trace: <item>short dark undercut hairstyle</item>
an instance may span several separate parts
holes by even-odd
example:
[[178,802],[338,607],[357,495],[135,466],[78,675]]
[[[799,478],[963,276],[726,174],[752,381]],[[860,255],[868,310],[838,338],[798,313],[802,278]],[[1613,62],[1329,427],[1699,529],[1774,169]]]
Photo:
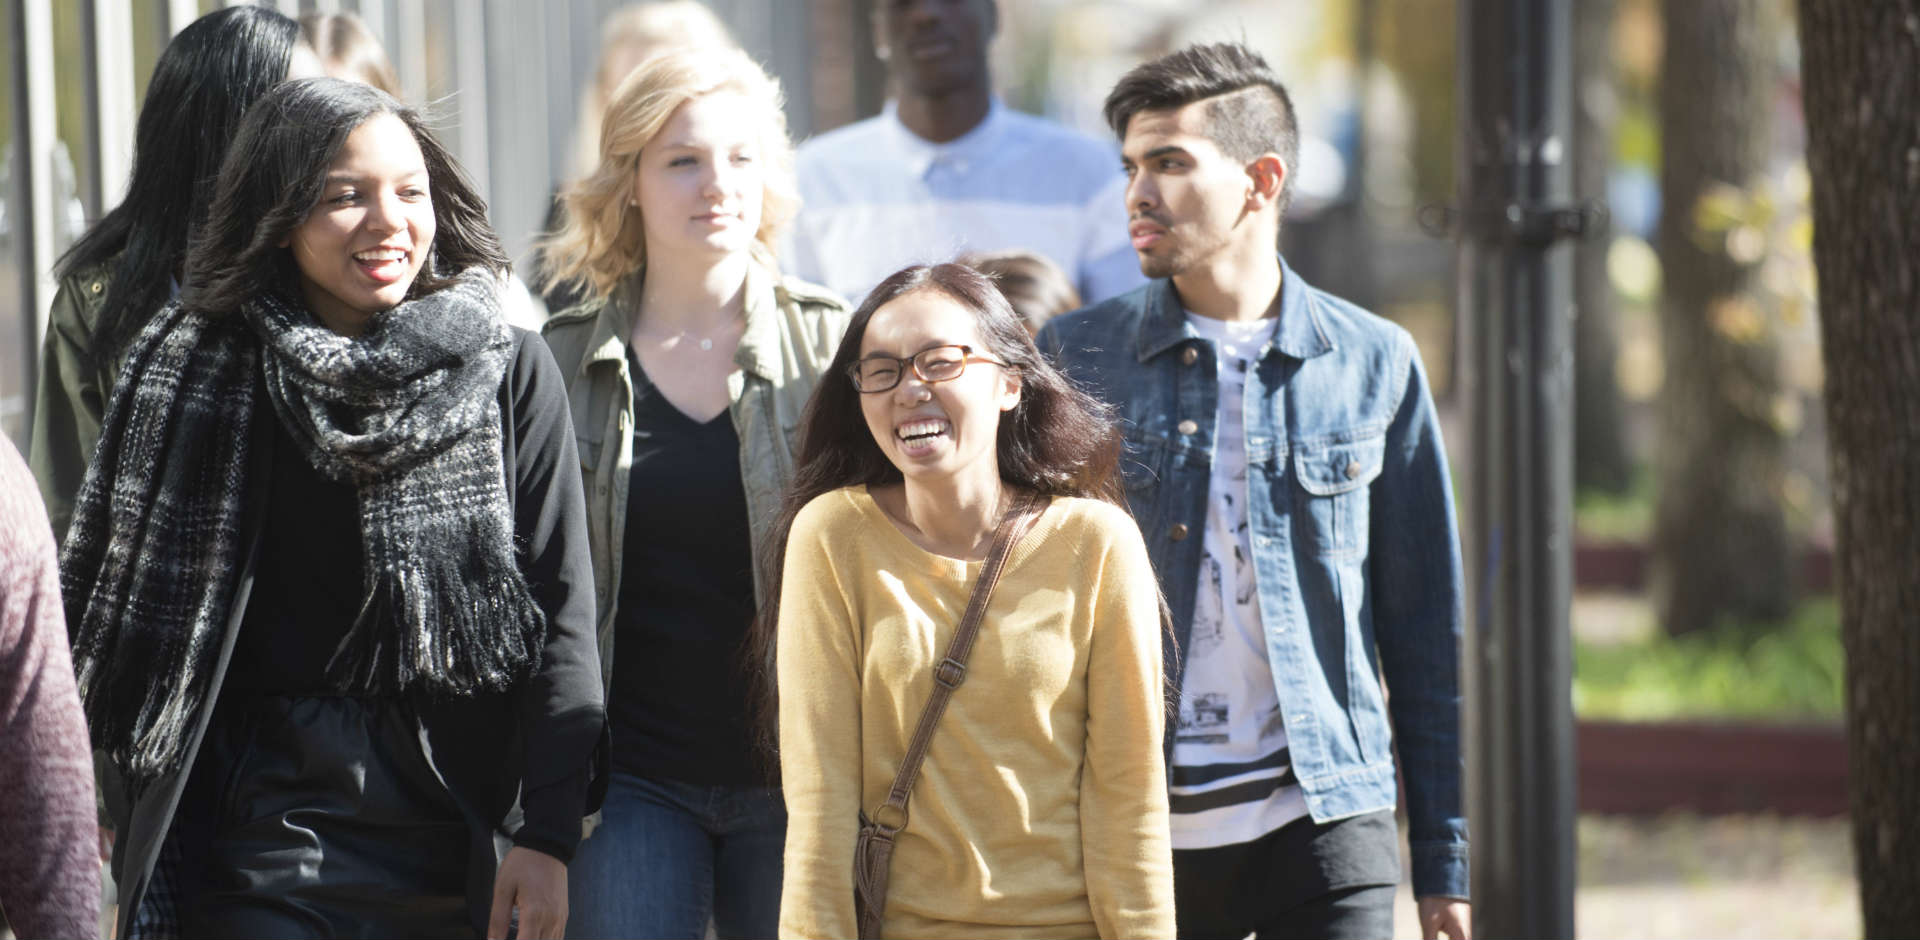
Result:
[[1279,203],[1282,213],[1289,203],[1298,166],[1299,138],[1296,114],[1287,90],[1262,56],[1238,42],[1188,46],[1136,67],[1122,77],[1104,101],[1103,115],[1116,136],[1124,139],[1129,122],[1139,112],[1149,110],[1175,110],[1196,102],[1207,101],[1205,134],[1227,157],[1247,163],[1268,152],[1278,155],[1286,167]]

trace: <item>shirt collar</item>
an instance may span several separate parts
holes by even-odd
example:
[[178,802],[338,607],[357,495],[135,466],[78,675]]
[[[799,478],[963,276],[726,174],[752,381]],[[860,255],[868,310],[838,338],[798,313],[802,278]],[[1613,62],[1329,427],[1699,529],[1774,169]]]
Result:
[[936,163],[944,160],[963,172],[982,163],[996,145],[1007,124],[1005,105],[997,95],[990,98],[988,112],[981,122],[958,138],[942,143],[933,142],[919,136],[899,120],[896,101],[890,98],[883,107],[881,119],[890,130],[897,157],[916,179],[923,179]]
[[[1277,257],[1282,274],[1279,321],[1272,339],[1261,353],[1263,359],[1269,349],[1303,360],[1331,351],[1335,347],[1327,337],[1313,304],[1309,303],[1306,284],[1287,265],[1283,257]],[[1146,295],[1147,307],[1137,351],[1138,360],[1143,362],[1197,335],[1186,322],[1184,309],[1169,277],[1153,281]]]

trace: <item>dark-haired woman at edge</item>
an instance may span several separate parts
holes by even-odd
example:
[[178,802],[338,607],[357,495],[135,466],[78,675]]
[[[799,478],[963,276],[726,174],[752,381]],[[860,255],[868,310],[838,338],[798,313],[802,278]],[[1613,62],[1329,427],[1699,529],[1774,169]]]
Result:
[[780,936],[854,937],[853,870],[858,820],[884,803],[997,527],[1010,507],[1036,494],[1051,501],[1008,559],[959,686],[935,729],[893,855],[882,936],[1171,936],[1174,929],[1166,789],[1161,747],[1165,711],[1159,597],[1137,526],[1113,500],[1118,438],[1104,410],[1042,360],[1023,325],[989,279],[957,263],[899,271],[866,296],[803,420],[798,470],[776,548],[785,547],[777,605],[762,613],[759,649],[776,649],[779,747],[789,818]]
[[584,509],[563,383],[543,343],[501,319],[499,291],[507,264],[472,186],[412,111],[365,84],[310,78],[279,86],[249,112],[223,165],[215,199],[189,259],[187,286],[134,340],[78,500],[62,563],[63,591],[91,733],[133,786],[115,857],[123,933],[154,936],[505,936],[516,913],[520,937],[561,937],[566,917],[566,870],[591,801],[592,757],[604,731]]
[[30,460],[57,537],[63,538],[118,370],[133,336],[180,290],[192,227],[205,218],[221,160],[247,108],[284,79],[319,76],[319,62],[300,40],[297,22],[270,9],[248,5],[219,9],[192,22],[170,41],[156,64],[136,126],[133,166],[124,200],[77,240],[55,267],[59,285],[51,309],[36,393]]

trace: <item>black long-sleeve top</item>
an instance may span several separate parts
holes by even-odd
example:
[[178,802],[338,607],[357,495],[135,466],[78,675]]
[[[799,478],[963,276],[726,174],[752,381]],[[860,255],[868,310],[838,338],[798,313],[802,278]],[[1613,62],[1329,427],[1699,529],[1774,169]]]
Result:
[[[538,335],[515,329],[516,350],[500,391],[504,466],[508,470],[518,562],[549,623],[540,668],[510,694],[425,703],[420,707],[436,769],[481,818],[512,832],[513,842],[568,861],[577,846],[588,801],[594,749],[604,729],[604,711],[593,622],[595,609],[582,484],[562,378]],[[328,694],[327,664],[358,613],[365,592],[357,499],[353,486],[328,479],[312,468],[284,429],[276,426],[262,533],[251,596],[226,679],[227,691],[284,694]],[[520,826],[507,819],[513,783],[520,783]],[[517,703],[518,722],[505,710]]]

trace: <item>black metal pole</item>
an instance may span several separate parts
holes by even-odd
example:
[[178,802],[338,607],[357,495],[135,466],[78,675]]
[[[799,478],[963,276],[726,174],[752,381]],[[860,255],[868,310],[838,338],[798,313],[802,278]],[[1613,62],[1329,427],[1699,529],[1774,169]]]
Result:
[[1574,800],[1570,641],[1572,458],[1572,254],[1560,240],[1582,233],[1593,215],[1572,203],[1571,0],[1461,0],[1459,63],[1462,127],[1460,170],[1459,312],[1469,320],[1463,378],[1471,409],[1472,442],[1465,529],[1469,605],[1463,671],[1476,934],[1482,938],[1573,936]]

